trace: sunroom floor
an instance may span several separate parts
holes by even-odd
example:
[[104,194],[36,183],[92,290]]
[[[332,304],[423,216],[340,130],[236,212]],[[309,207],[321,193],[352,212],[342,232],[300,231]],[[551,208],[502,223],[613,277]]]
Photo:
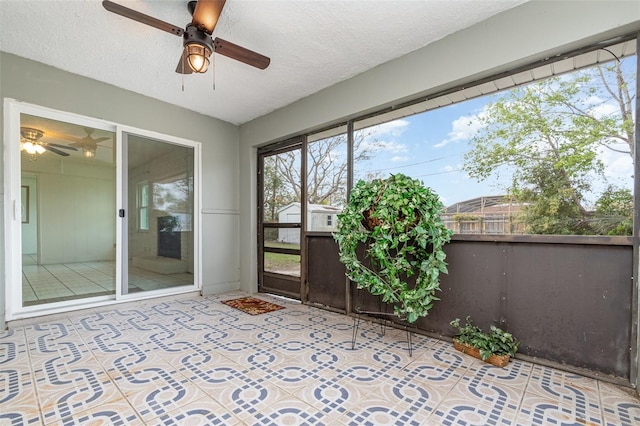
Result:
[[23,425],[47,424],[198,425],[537,425],[560,424],[601,425],[640,425],[640,401],[633,390],[516,359],[502,370],[455,351],[450,343],[414,334],[412,357],[408,355],[406,335],[401,330],[389,329],[382,336],[378,324],[362,323],[355,351],[351,346],[352,321],[349,317],[262,294],[256,297],[285,306],[283,310],[252,316],[219,302],[245,295],[237,292],[207,297],[194,297],[168,301],[150,300],[131,307],[89,313],[73,313],[53,321],[15,327],[0,334],[0,424]]

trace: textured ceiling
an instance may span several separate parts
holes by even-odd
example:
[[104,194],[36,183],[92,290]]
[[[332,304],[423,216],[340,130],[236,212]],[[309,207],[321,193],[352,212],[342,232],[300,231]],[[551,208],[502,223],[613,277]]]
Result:
[[[228,0],[213,35],[271,57],[271,65],[263,71],[215,54],[215,91],[213,91],[214,74],[180,76],[174,72],[182,49],[181,38],[107,12],[98,0],[30,0],[16,1],[0,0],[0,50],[47,64],[236,124],[247,122],[369,69],[422,47],[527,0]],[[113,0],[123,5],[184,28],[191,19],[184,0],[147,1]]]

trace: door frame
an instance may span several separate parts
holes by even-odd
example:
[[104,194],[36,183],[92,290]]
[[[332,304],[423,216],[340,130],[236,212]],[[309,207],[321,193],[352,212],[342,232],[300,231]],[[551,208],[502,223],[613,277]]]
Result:
[[193,216],[192,221],[194,245],[193,250],[194,266],[194,284],[190,287],[185,286],[141,292],[128,293],[128,284],[127,280],[128,274],[128,262],[116,262],[116,274],[120,281],[120,285],[116,284],[116,299],[124,301],[136,300],[202,290],[202,269],[201,254],[202,250],[201,227],[201,143],[177,137],[123,125],[118,125],[116,133],[117,145],[117,162],[119,169],[116,178],[116,184],[118,192],[117,203],[117,211],[123,209],[125,213],[124,217],[118,217],[116,230],[120,249],[119,254],[122,259],[128,258],[128,222],[135,207],[128,205],[128,169],[123,165],[128,164],[127,151],[127,135],[133,135],[175,145],[190,147],[194,149],[194,179]]
[[[257,240],[258,262],[257,268],[258,280],[258,291],[275,294],[300,300],[305,303],[307,299],[306,278],[306,223],[307,219],[306,186],[306,172],[307,168],[306,145],[306,136],[301,136],[266,147],[258,149],[257,164],[258,175],[257,180],[258,187],[257,194],[258,200],[257,204],[258,208]],[[293,150],[300,150],[300,175],[301,179],[300,186],[300,222],[283,224],[283,223],[264,222],[264,158]],[[269,252],[285,254],[300,254],[300,277],[291,276],[267,271],[264,270],[264,258],[265,252]],[[266,229],[284,229],[300,229],[300,250],[264,247],[264,235]],[[297,287],[298,291],[293,291],[293,287]]]
[[[201,291],[202,287],[201,236],[201,143],[189,140],[77,114],[62,111],[28,103],[5,97],[3,104],[4,176],[4,265],[5,321],[9,321],[94,307],[169,295]],[[113,212],[116,225],[116,290],[115,295],[92,297],[24,307],[22,303],[22,255],[20,202],[21,164],[19,143],[13,143],[20,140],[20,117],[22,113],[112,132],[116,134],[115,146],[116,152],[116,211]],[[118,217],[119,209],[128,209],[125,183],[123,179],[124,159],[122,145],[124,132],[179,145],[194,147],[194,204],[193,208],[194,256],[194,285],[128,294],[123,294],[122,289],[127,283],[123,266],[126,237],[126,221]]]

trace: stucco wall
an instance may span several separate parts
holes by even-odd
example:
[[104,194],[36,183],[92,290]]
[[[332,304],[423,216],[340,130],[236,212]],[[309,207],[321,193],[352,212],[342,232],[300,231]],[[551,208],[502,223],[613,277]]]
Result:
[[[205,293],[237,288],[239,280],[238,230],[239,190],[238,153],[239,130],[237,126],[100,82],[59,70],[49,66],[2,52],[0,56],[0,96],[54,109],[83,115],[196,141],[202,143],[202,212],[202,231],[203,285]],[[5,290],[4,267],[4,247],[0,246],[0,326],[4,327]],[[4,212],[4,170],[0,173],[2,196],[0,202]],[[4,241],[4,218],[1,216],[0,236]],[[3,134],[0,127],[0,139]]]

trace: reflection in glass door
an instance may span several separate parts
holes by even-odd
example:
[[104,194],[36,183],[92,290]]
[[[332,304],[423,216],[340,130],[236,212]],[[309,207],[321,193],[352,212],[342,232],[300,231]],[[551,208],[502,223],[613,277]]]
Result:
[[194,175],[195,153],[194,147],[174,144],[133,134],[125,134],[124,147],[126,154],[127,209],[126,232],[127,246],[126,285],[122,293],[133,293],[194,285],[195,250],[194,233]]
[[115,254],[116,232],[115,228],[116,166],[114,159],[114,133],[108,131],[22,113],[20,117],[20,187],[22,267],[22,307],[101,296],[112,296],[116,293]]

